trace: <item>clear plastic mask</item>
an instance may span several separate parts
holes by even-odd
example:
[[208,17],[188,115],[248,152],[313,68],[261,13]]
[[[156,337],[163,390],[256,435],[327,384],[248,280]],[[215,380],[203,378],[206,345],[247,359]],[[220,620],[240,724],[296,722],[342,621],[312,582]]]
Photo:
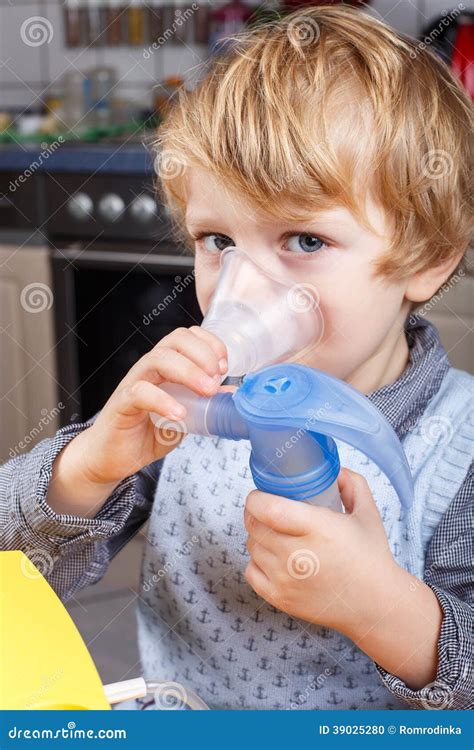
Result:
[[238,377],[269,364],[286,361],[316,347],[323,334],[323,321],[316,289],[313,285],[298,281],[287,280],[283,277],[269,272],[256,263],[252,256],[242,249],[233,246],[225,249],[220,255],[220,271],[217,285],[201,326],[216,335],[224,341],[228,350],[229,376]]

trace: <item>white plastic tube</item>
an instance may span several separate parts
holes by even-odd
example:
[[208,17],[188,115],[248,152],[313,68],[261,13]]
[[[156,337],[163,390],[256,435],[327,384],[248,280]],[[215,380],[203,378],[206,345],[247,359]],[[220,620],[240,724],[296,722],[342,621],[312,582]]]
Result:
[[128,700],[145,697],[148,695],[159,695],[160,700],[171,698],[175,699],[179,704],[187,704],[191,710],[209,710],[207,704],[193,691],[179,683],[175,682],[167,682],[149,681],[141,677],[134,679],[112,683],[103,686],[104,691],[107,701],[112,705]]
[[147,686],[143,677],[108,684],[103,686],[104,691],[107,700],[111,705],[135,698],[144,697],[147,693]]

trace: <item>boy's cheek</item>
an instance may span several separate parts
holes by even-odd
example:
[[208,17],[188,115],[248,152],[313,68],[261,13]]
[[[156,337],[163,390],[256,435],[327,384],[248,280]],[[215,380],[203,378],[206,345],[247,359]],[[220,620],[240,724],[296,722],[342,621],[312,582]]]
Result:
[[[325,265],[320,265],[317,273],[308,273],[304,284],[315,288],[317,295],[323,323],[323,334],[304,358],[298,360],[308,365],[325,371],[341,379],[346,379],[375,353],[398,322],[404,298],[403,286],[373,276],[373,263],[356,261],[353,256],[345,262],[341,260],[331,268],[325,260]],[[203,265],[198,253],[196,259],[196,293],[201,310],[205,315],[218,282],[219,264],[213,269]]]
[[320,308],[322,316],[324,332],[320,339],[304,358],[304,364],[323,370],[341,379],[346,379],[357,368],[367,362],[384,342],[395,326],[400,328],[401,312],[404,298],[402,289],[387,284],[382,286],[379,281],[356,275],[352,284],[348,288],[346,279],[336,291],[324,289],[320,299]]
[[203,315],[205,315],[210,305],[211,299],[217,285],[217,276],[214,282],[213,277],[206,277],[205,272],[201,271],[201,273],[196,272],[195,278],[196,286],[196,295],[200,309]]

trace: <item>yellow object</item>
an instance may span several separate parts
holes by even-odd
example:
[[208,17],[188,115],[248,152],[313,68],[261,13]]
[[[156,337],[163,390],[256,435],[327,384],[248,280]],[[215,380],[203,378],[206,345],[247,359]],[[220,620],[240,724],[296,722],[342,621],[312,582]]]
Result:
[[0,709],[110,709],[98,672],[82,638],[64,606],[37,568],[22,552],[16,551],[0,552]]

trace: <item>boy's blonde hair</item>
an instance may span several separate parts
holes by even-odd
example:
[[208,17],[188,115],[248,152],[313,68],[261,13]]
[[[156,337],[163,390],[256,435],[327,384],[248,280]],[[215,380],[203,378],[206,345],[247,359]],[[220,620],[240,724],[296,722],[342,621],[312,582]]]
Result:
[[367,199],[383,207],[391,229],[389,249],[376,269],[379,273],[401,279],[465,251],[470,237],[472,210],[470,171],[471,102],[440,58],[371,16],[349,7],[320,6],[303,8],[281,19],[249,30],[238,36],[233,52],[211,62],[210,69],[195,90],[181,91],[178,101],[158,130],[157,161],[163,198],[188,241],[183,219],[186,205],[186,167],[205,168],[239,195],[272,215],[294,220],[305,214],[338,205],[346,206],[367,228]]

